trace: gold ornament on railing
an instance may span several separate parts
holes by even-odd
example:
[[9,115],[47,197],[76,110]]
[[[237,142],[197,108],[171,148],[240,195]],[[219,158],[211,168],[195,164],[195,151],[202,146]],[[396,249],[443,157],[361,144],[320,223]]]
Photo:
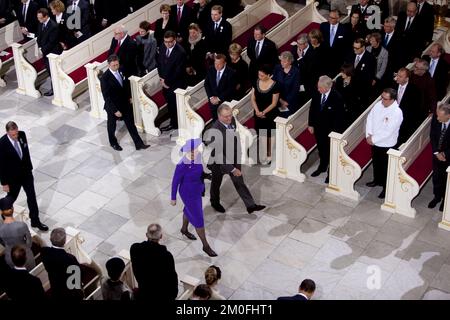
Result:
[[448,0],[433,0],[433,4],[435,15],[435,27],[449,27],[450,23],[446,20],[446,16],[448,9]]

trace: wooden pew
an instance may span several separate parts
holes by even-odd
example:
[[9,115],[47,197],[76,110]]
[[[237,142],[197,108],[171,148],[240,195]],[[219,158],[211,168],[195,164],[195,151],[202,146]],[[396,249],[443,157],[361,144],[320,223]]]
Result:
[[[415,217],[416,211],[411,205],[412,201],[419,193],[421,189],[432,175],[432,155],[430,139],[430,128],[432,116],[431,114],[407,141],[400,146],[399,150],[391,149],[388,152],[389,160],[385,200],[381,207],[382,210],[400,214],[411,218]],[[450,97],[450,91],[447,96],[440,103],[445,103]]]
[[[160,135],[160,131],[155,125],[155,119],[160,112],[164,112],[166,102],[162,94],[162,88],[160,84],[157,70],[154,70],[142,78],[136,77],[131,77],[130,79],[132,90],[132,94],[135,122],[138,129],[156,136]],[[233,25],[233,41],[239,43],[245,48],[248,38],[252,34],[254,26],[259,23],[270,29],[275,27],[288,17],[287,12],[277,4],[275,0],[260,0],[252,5],[247,6],[244,10],[236,16],[227,20]],[[183,98],[177,97],[177,105],[180,98],[184,101],[184,96],[188,95],[192,96],[194,101],[197,97],[203,106],[206,100],[206,95],[202,81],[194,87],[188,87],[186,90],[182,89],[177,89],[178,95],[181,94]],[[182,113],[178,112],[179,127],[182,132],[186,127],[187,120],[182,118],[190,117],[186,110]],[[204,126],[204,124],[196,123],[196,128],[191,128],[197,132],[199,128]],[[98,103],[93,103],[103,107],[103,97]],[[203,115],[208,118],[209,109]],[[97,82],[96,87],[98,84],[98,79],[94,78]],[[102,68],[107,69],[105,64]]]
[[[52,103],[58,106],[62,106],[74,110],[78,108],[77,104],[73,100],[73,98],[87,89],[87,77],[84,65],[89,62],[104,61],[107,57],[107,52],[110,46],[114,28],[120,25],[125,25],[131,35],[138,31],[139,23],[144,20],[151,21],[155,21],[159,16],[159,8],[162,3],[174,4],[175,0],[155,0],[145,6],[83,42],[59,55],[49,54],[50,65],[54,95]],[[23,45],[18,43],[13,44],[14,59],[18,81],[18,93],[31,96],[37,98],[41,95],[36,86],[39,82],[47,76],[44,72],[45,67],[42,59],[42,55],[39,51],[35,39]]]
[[[179,89],[176,91],[179,128],[179,136],[184,140],[194,137],[199,137],[205,126],[212,118],[210,112],[206,95],[203,86],[203,81],[196,86],[185,90]],[[300,33],[309,32],[311,29],[319,27],[319,23],[326,20],[316,11],[316,5],[313,1],[309,1],[307,5],[291,17],[272,30],[268,32],[267,37],[275,42],[280,52],[290,49],[291,42],[295,40]],[[241,107],[251,107],[250,98],[245,96],[246,103],[239,104],[236,109],[237,111]],[[241,56],[248,61],[245,49]]]
[[14,61],[13,56],[13,51],[11,45],[16,42],[20,42],[27,41],[24,37],[21,31],[20,26],[17,20],[7,25],[0,29],[0,87],[6,86],[6,83],[3,77],[9,70],[12,65]]

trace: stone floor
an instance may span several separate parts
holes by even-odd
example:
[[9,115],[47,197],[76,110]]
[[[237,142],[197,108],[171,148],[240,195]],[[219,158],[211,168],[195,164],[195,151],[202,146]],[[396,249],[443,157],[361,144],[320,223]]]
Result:
[[[2,129],[8,120],[14,120],[27,133],[35,170],[36,187],[42,220],[51,227],[72,226],[80,229],[85,240],[83,247],[102,268],[106,260],[135,242],[144,240],[147,224],[159,222],[165,231],[163,242],[175,256],[178,275],[188,274],[200,278],[207,267],[214,263],[222,268],[221,293],[229,299],[273,299],[281,295],[295,294],[301,279],[310,278],[316,281],[317,289],[314,299],[450,299],[450,233],[437,228],[441,213],[425,208],[432,197],[430,182],[426,185],[414,203],[418,213],[414,220],[380,210],[379,189],[369,190],[364,184],[371,179],[371,167],[367,170],[357,186],[364,199],[356,203],[330,196],[324,192],[323,176],[309,179],[302,184],[272,176],[262,175],[259,167],[244,169],[245,178],[256,200],[269,207],[264,211],[249,216],[228,178],[222,187],[223,203],[228,209],[226,214],[215,213],[208,205],[208,199],[204,198],[205,218],[208,238],[219,256],[211,259],[202,253],[200,241],[189,241],[179,233],[182,218],[181,205],[169,206],[170,182],[174,167],[169,157],[175,144],[167,135],[156,138],[149,136],[144,137],[153,147],[145,151],[135,151],[129,136],[123,128],[117,133],[124,152],[116,152],[108,146],[106,131],[106,123],[89,117],[89,95],[85,93],[77,99],[81,107],[77,112],[53,106],[48,98],[34,99],[16,94],[14,89],[17,85],[13,71],[7,75],[8,86],[0,89],[0,125]],[[310,173],[315,169],[317,157],[313,152],[303,169]],[[25,194],[21,193],[18,203],[25,206]],[[48,232],[41,236],[48,242]]]

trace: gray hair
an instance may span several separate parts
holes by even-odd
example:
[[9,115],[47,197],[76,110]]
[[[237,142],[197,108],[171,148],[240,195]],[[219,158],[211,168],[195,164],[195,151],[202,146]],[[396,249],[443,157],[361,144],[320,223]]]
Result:
[[280,54],[280,60],[284,59],[289,61],[291,63],[293,62],[294,58],[291,52],[289,51],[285,51]]
[[391,17],[387,17],[384,21],[384,23],[386,23],[391,24],[394,28],[396,25],[397,20],[394,17],[390,16]]
[[162,236],[162,227],[158,224],[154,223],[156,224],[151,224],[148,226],[146,235],[149,240],[160,240]]
[[218,108],[217,110],[217,114],[221,114],[223,110],[231,111],[232,109],[231,107],[225,104],[221,104]]
[[54,229],[53,229],[50,236],[50,240],[53,246],[59,247],[62,248],[65,246],[66,240],[66,232],[64,228],[56,228]]
[[297,42],[299,42],[303,44],[304,43],[308,43],[308,34],[304,33],[302,33],[302,35],[301,33],[297,39]]
[[318,81],[318,86],[325,88],[331,89],[333,85],[333,80],[328,76],[324,75],[320,77]]
[[427,72],[429,69],[429,64],[426,60],[422,59],[420,59],[416,62],[416,66],[417,64],[421,64],[423,67],[424,70],[425,68]]
[[448,103],[444,103],[440,105],[439,104],[438,109],[439,111],[443,111],[446,115],[450,115],[450,104]]
[[129,33],[128,32],[125,26],[123,25],[119,25],[121,26],[117,26],[114,31],[117,32],[123,32],[125,35]]

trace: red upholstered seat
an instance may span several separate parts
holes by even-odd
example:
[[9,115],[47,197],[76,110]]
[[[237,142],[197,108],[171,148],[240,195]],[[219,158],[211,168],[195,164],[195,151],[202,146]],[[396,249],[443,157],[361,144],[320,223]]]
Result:
[[276,13],[270,13],[270,14],[253,26],[239,36],[232,41],[242,46],[244,49],[247,45],[248,39],[252,36],[254,27],[257,25],[261,25],[267,29],[268,30],[272,29],[275,26],[285,18],[284,16]]
[[249,129],[255,129],[255,120],[253,116],[251,118],[244,123],[244,127],[245,126]]
[[369,163],[372,158],[372,154],[371,147],[367,142],[366,139],[362,139],[359,144],[355,147],[351,153],[349,154],[350,158],[357,162],[361,168],[363,168]]
[[9,53],[8,54],[4,56],[0,56],[0,60],[3,62],[4,62],[12,58],[13,57],[12,48],[10,47],[2,51]]
[[[75,84],[76,84],[87,78],[87,71],[85,67],[83,65],[69,74],[69,77],[71,77]],[[88,62],[90,63],[97,62],[104,62],[108,57],[108,52],[103,53],[92,60]]]
[[409,167],[406,172],[413,178],[415,179],[420,187],[424,183],[432,171],[432,150],[430,142]]
[[202,118],[205,122],[205,123],[212,119],[212,115],[210,110],[209,105],[208,103],[205,103],[198,109],[196,111]]
[[278,50],[280,53],[284,51],[290,51],[291,49],[291,43],[297,40],[297,38],[300,34],[304,33],[308,33],[312,30],[315,29],[319,29],[320,24],[315,22],[314,22],[312,23],[311,23],[305,28],[298,33],[293,37],[286,43],[282,46]]
[[298,142],[303,146],[308,153],[309,153],[316,144],[317,143],[315,139],[314,135],[311,134],[308,129],[305,129],[295,140]]
[[45,68],[44,60],[42,59],[40,59],[38,60],[33,63],[32,64],[36,71],[38,73],[44,70]]
[[163,94],[162,90],[160,91],[157,92],[157,93],[150,97],[160,109],[162,107],[166,104],[166,101]]

